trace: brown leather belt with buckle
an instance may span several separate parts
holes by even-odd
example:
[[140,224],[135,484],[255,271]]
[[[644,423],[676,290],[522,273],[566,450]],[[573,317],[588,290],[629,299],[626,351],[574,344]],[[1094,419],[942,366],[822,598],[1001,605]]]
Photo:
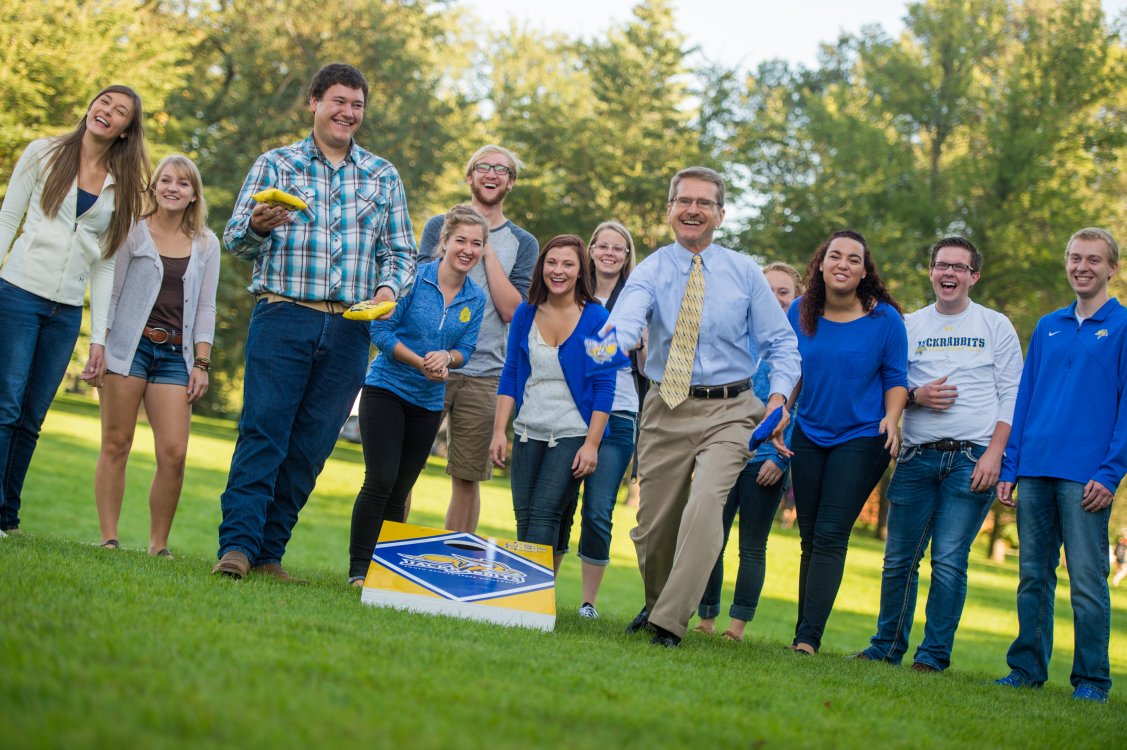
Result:
[[182,345],[182,333],[178,331],[157,327],[145,326],[143,330],[143,335],[155,344],[165,344]]
[[943,439],[932,442],[918,445],[918,449],[932,449],[944,452],[962,451],[975,445],[968,441],[959,441],[952,439]]
[[[701,399],[724,399],[733,397],[745,391],[749,390],[752,386],[751,379],[740,381],[740,382],[722,385],[710,386],[694,386],[690,388],[689,397]],[[660,389],[660,382],[655,383]]]
[[264,300],[269,304],[284,302],[293,304],[316,310],[323,313],[334,314],[341,314],[348,310],[349,305],[334,301],[326,301],[320,300],[316,301],[295,299],[267,292],[256,295],[256,300],[260,301]]

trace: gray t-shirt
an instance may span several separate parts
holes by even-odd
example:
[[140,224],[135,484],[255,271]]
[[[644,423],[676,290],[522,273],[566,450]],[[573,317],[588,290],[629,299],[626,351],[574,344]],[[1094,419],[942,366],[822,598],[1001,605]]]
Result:
[[[491,230],[489,241],[513,285],[520,293],[523,299],[527,299],[532,274],[539,251],[538,242],[531,234],[507,220],[504,224]],[[502,321],[490,297],[490,303],[486,305],[475,352],[459,373],[472,377],[500,375],[505,360],[508,325]],[[439,215],[430,219],[425,225],[419,248],[418,265],[436,257],[445,216]],[[478,263],[468,275],[489,295],[489,288],[483,263]]]

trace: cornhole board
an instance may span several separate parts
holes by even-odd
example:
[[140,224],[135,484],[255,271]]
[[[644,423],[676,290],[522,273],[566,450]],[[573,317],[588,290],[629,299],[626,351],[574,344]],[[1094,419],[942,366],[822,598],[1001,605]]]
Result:
[[506,625],[552,631],[555,623],[555,603],[552,547],[544,545],[486,538],[471,533],[447,531],[401,523],[384,522],[365,581],[361,599],[364,604],[390,607],[424,613],[445,615]]

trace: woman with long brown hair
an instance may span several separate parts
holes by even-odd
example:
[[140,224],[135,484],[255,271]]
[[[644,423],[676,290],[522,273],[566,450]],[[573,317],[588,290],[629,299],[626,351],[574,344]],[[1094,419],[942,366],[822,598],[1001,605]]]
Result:
[[518,540],[553,546],[557,570],[567,546],[558,542],[563,515],[574,500],[580,481],[594,472],[598,464],[599,447],[605,435],[615,393],[615,371],[596,369],[586,353],[584,339],[596,337],[608,318],[607,310],[592,296],[586,252],[582,240],[574,235],[558,235],[543,246],[534,268],[528,300],[518,306],[510,326],[506,359],[500,379],[490,454],[495,466],[504,467],[507,447],[506,426],[515,411],[511,483]]
[[899,447],[898,423],[907,400],[907,334],[900,307],[886,290],[876,270],[865,237],[850,229],[833,232],[819,247],[807,267],[807,292],[790,306],[788,316],[798,338],[802,369],[792,442],[793,483],[801,545],[797,626],[792,650],[810,655],[817,651],[841,583],[850,533],[863,505]]
[[[18,529],[22,487],[46,412],[63,377],[78,335],[87,283],[91,293],[91,353],[83,376],[98,385],[104,369],[104,340],[114,272],[114,257],[142,209],[142,196],[150,171],[144,143],[141,100],[129,87],[114,85],[99,91],[75,129],[67,135],[33,141],[22,154],[11,177],[0,215],[0,251],[8,253],[0,273],[0,394],[0,532]],[[13,242],[22,220],[24,230]]]

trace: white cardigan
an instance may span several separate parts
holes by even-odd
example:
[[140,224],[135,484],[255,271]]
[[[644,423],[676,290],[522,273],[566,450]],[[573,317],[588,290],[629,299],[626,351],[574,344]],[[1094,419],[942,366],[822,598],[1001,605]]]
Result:
[[[105,356],[107,371],[123,375],[128,374],[145,326],[161,288],[164,266],[145,220],[140,220],[134,226],[126,242],[118,252],[108,322],[109,330],[106,339]],[[211,230],[205,228],[200,235],[193,239],[191,256],[183,278],[183,320],[182,325],[183,351],[186,367],[190,374],[194,361],[194,344],[203,342],[213,343],[216,312],[216,296],[220,263],[219,240]]]
[[[0,251],[10,251],[0,268],[0,278],[28,292],[58,303],[79,306],[83,304],[88,280],[91,293],[91,343],[104,344],[108,308],[113,280],[114,260],[100,257],[114,208],[114,181],[112,175],[107,176],[97,200],[81,217],[77,217],[77,180],[72,185],[54,217],[45,216],[40,202],[47,175],[47,156],[52,139],[40,139],[30,143],[21,156],[12,175],[0,212]],[[12,243],[22,219],[24,224],[22,234]]]

